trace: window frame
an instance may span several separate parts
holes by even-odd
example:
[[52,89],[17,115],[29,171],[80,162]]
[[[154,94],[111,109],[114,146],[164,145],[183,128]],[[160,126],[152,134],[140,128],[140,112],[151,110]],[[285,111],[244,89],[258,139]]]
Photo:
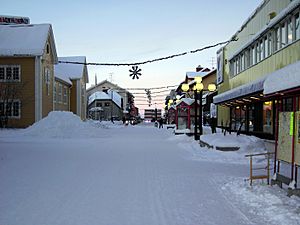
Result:
[[[1,63],[0,68],[3,69],[3,76],[2,80],[0,77],[0,82],[20,82],[21,80],[21,65],[2,65]],[[14,74],[15,69],[19,70],[17,75],[18,79],[14,79],[15,75]],[[10,71],[10,79],[8,79],[8,71]]]

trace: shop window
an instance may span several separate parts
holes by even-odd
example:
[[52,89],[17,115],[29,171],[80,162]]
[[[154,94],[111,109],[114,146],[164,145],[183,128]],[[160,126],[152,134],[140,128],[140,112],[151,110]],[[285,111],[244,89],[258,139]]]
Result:
[[283,99],[282,104],[282,111],[286,112],[290,112],[293,111],[293,98],[285,98],[287,99]]
[[266,133],[273,133],[273,114],[272,107],[273,105],[271,101],[268,101],[263,103],[263,132]]
[[254,130],[254,106],[252,105],[251,104],[248,108],[248,128],[249,132],[253,132]]

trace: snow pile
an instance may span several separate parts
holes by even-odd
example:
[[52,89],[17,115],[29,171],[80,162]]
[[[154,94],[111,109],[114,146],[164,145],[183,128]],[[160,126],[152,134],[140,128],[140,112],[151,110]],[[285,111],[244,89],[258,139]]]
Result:
[[90,137],[96,137],[101,135],[101,130],[96,128],[96,127],[91,125],[90,123],[84,122],[76,115],[71,112],[61,111],[52,111],[46,117],[29,127],[23,131],[23,134],[29,136],[59,138],[70,138],[85,137],[83,138]]
[[234,205],[238,205],[241,211],[246,211],[258,217],[266,219],[266,224],[300,224],[299,218],[300,200],[298,197],[293,196],[290,198],[286,196],[286,191],[283,190],[275,186],[270,186],[262,185],[254,183],[252,187],[249,186],[249,182],[244,182],[236,178],[232,178],[232,181],[225,184],[222,188],[224,194],[229,195],[231,200]]
[[[214,145],[214,149],[209,149],[205,147],[201,148],[199,142],[195,141],[193,136],[189,137],[186,135],[176,135],[167,139],[171,142],[176,142],[179,147],[185,151],[189,152],[188,158],[192,160],[201,161],[207,161],[224,163],[235,164],[240,164],[249,165],[249,158],[244,157],[246,154],[250,154],[256,152],[266,152],[263,140],[253,136],[247,136],[243,135],[237,136],[234,134],[224,136],[222,133],[213,134],[201,135],[200,139],[211,145]],[[215,150],[215,146],[224,147],[240,147],[239,151],[223,151]],[[265,159],[255,158],[253,161],[254,164],[263,163]]]
[[237,136],[236,133],[229,134],[223,135],[223,133],[217,133],[213,134],[201,135],[201,140],[215,147],[217,146],[220,147],[240,147],[240,148],[239,152],[248,153],[258,152],[262,152],[265,151],[265,147],[264,142],[263,140],[254,136],[242,135]]

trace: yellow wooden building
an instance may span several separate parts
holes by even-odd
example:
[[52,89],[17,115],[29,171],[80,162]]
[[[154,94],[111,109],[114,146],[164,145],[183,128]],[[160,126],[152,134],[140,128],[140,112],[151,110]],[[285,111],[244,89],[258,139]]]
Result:
[[[300,29],[299,22],[300,0],[264,0],[242,25],[238,31],[232,37],[232,41],[226,45],[217,52],[217,73],[218,95],[214,97],[214,103],[218,105],[218,125],[230,127],[233,131],[240,129],[243,133],[252,134],[266,138],[274,139],[275,135],[275,120],[276,114],[275,106],[276,98],[272,98],[269,94],[264,93],[264,89],[272,89],[271,85],[275,73],[285,74],[289,72],[291,67],[299,67],[300,53]],[[292,109],[293,102],[290,98],[282,99],[283,108],[287,110]],[[282,76],[278,83],[286,83],[288,78]]]
[[10,127],[26,127],[48,115],[49,112],[53,110],[53,98],[54,64],[58,62],[53,32],[51,24],[21,24],[19,25],[0,25],[0,84],[1,88],[0,101],[0,106],[1,124],[5,123]]

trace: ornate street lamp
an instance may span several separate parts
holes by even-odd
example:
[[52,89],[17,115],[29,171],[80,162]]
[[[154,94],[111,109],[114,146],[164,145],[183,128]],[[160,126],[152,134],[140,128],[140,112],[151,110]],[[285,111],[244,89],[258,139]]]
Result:
[[[194,100],[195,98],[194,109],[195,113],[194,118],[194,138],[195,140],[199,140],[201,134],[202,136],[202,94],[203,88],[202,77],[195,77],[194,80],[196,82],[193,88],[194,92]],[[201,118],[199,122],[198,124],[198,121],[197,109],[198,101],[198,93],[200,93],[200,97],[199,114],[199,118]],[[198,135],[198,125],[199,123],[199,133],[200,135]]]

